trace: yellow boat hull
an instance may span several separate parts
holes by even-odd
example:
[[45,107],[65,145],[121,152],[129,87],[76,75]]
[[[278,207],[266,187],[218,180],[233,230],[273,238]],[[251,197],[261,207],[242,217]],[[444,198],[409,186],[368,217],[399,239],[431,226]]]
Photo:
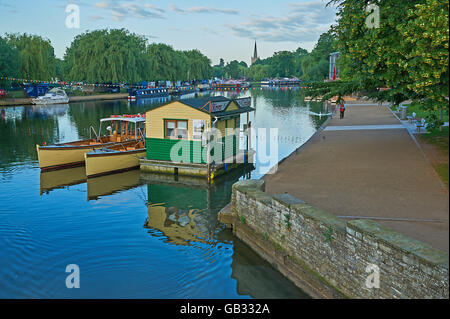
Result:
[[37,152],[39,164],[41,170],[50,170],[84,165],[84,154],[101,147],[106,145],[98,145],[79,146],[67,147],[57,147],[53,146],[49,147],[36,145]]
[[86,153],[85,155],[86,175],[89,178],[115,173],[121,172],[132,169],[139,168],[139,162],[140,158],[144,157],[146,153],[146,149],[141,149],[137,150],[129,151],[103,152],[102,151]]

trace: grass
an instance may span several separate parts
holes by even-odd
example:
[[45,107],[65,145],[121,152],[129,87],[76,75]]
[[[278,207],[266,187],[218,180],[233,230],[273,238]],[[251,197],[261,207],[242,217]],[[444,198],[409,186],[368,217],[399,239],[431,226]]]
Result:
[[25,98],[24,92],[21,90],[17,91],[7,91],[7,95],[6,98]]
[[448,189],[449,187],[449,164],[447,163],[443,163],[439,164],[437,163],[433,165],[434,168]]
[[[413,103],[412,103],[408,105],[408,109],[407,113],[408,115],[412,115],[413,112],[416,113],[416,118],[425,118],[430,112],[424,110],[417,105],[416,105]],[[449,117],[448,110],[444,110],[443,113],[443,117],[442,121],[444,122],[448,122],[449,121]],[[435,113],[438,118],[440,118],[440,111],[435,111],[432,113]]]
[[449,128],[447,125],[446,127],[442,127],[442,131],[437,130],[429,133],[427,133],[420,135],[421,139],[426,142],[430,144],[436,145],[436,146],[444,151],[448,152],[449,150]]
[[449,126],[445,127],[442,127],[442,131],[437,130],[432,132],[420,135],[420,139],[423,143],[432,144],[437,148],[442,151],[442,156],[439,160],[435,160],[431,157],[431,162],[435,170],[441,179],[448,189],[449,187]]

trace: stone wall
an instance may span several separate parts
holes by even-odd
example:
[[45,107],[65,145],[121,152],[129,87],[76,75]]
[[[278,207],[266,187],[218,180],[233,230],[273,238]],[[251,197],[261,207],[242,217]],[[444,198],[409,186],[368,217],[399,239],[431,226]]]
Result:
[[[248,180],[239,182],[233,185],[232,205],[227,224],[232,224],[234,234],[249,245],[307,293],[314,297],[323,298],[337,298],[341,297],[360,298],[449,298],[448,287],[448,255],[424,243],[387,229],[370,220],[353,220],[347,222],[331,214],[319,210],[288,194],[284,194],[272,196],[264,192],[264,180]],[[221,212],[221,218],[225,216],[227,212]],[[379,280],[379,288],[377,288],[377,276]]]

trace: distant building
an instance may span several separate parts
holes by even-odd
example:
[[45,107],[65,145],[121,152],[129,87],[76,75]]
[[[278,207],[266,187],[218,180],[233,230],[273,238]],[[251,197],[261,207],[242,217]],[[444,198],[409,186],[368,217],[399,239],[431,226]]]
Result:
[[334,53],[330,53],[329,70],[329,79],[332,80],[336,80],[339,76],[339,70],[337,66],[336,62],[339,56],[339,52],[332,52]]
[[251,64],[252,64],[258,60],[259,58],[257,54],[257,48],[256,41],[255,39],[254,52],[253,57],[251,57]]

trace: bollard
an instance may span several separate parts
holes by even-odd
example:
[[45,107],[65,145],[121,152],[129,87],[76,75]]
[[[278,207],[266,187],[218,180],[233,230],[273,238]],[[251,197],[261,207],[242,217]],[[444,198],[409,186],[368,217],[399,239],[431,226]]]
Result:
[[407,119],[407,115],[408,105],[402,105],[401,103],[400,108],[401,108],[400,111],[400,118],[401,120],[405,120]]

